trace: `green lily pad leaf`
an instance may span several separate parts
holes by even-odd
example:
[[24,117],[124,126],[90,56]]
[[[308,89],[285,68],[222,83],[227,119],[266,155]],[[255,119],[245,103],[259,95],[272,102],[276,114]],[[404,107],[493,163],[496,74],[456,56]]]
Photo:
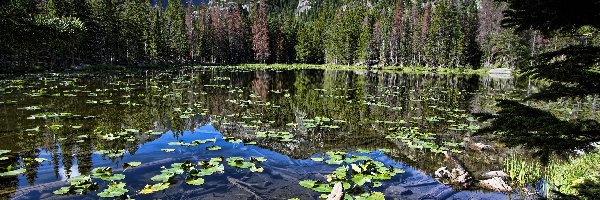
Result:
[[67,194],[71,192],[71,187],[61,187],[61,188],[55,191],[53,191],[53,194],[59,195],[63,195]]
[[0,177],[13,176],[15,176],[23,173],[27,171],[26,170],[25,168],[20,168],[15,170],[8,169],[10,170],[6,172],[0,173]]
[[263,172],[264,170],[264,168],[263,167],[259,167],[257,168],[256,166],[252,166],[249,170],[252,172]]
[[379,192],[374,192],[370,194],[365,193],[365,194],[359,196],[355,196],[355,200],[385,200],[385,197],[383,193]]
[[362,170],[359,166],[355,164],[351,164],[351,166],[354,172],[359,173],[359,175],[362,171]]
[[194,179],[190,179],[186,181],[187,184],[194,185],[200,185],[204,184],[205,180],[202,178],[196,178]]
[[139,130],[135,129],[123,129],[127,132],[134,133],[139,133]]
[[81,176],[73,177],[67,180],[69,182],[73,185],[80,185],[84,183],[89,182],[92,180],[90,176],[88,175],[85,175]]
[[151,131],[149,132],[148,133],[148,134],[153,135],[161,135],[164,133],[160,131]]
[[378,182],[373,182],[373,186],[371,187],[376,188],[382,186],[382,182],[376,181]]
[[251,157],[250,160],[250,162],[257,163],[261,163],[266,161],[267,159],[263,157]]
[[107,181],[116,181],[125,179],[125,175],[121,174],[114,174],[111,176],[104,176],[100,177],[102,180]]
[[316,182],[317,181],[311,180],[303,180],[299,182],[300,185],[304,187],[312,189],[315,186]]
[[127,163],[124,163],[123,166],[124,169],[137,167],[141,165],[143,163],[139,162],[131,162]]
[[205,149],[212,151],[216,151],[222,149],[220,146],[212,145],[214,146],[210,146]]
[[12,151],[10,150],[0,150],[0,155],[4,154],[9,153]]
[[108,188],[98,194],[99,197],[107,198],[111,198],[123,196],[124,194],[128,192],[128,190],[123,187],[125,187],[125,183],[113,183],[115,184],[110,184]]
[[341,160],[337,160],[331,159],[324,162],[328,163],[326,164],[335,165],[339,165],[343,163],[345,161]]
[[324,161],[324,158],[320,157],[313,157],[310,159],[317,162],[321,162]]
[[161,173],[161,174],[153,176],[151,179],[152,181],[163,182],[167,182],[176,174],[172,173]]
[[333,187],[327,184],[320,184],[316,187],[315,187],[311,189],[317,192],[324,193],[330,193],[332,191]]
[[371,153],[371,151],[366,149],[358,149],[357,152],[360,153]]
[[371,180],[370,176],[366,176],[361,174],[357,174],[352,177],[352,181],[356,184],[360,186],[364,185],[367,182],[371,182]]
[[167,189],[170,185],[170,183],[156,183],[158,184],[151,185],[147,185],[138,193],[141,194],[150,194],[155,192],[160,191]]
[[169,142],[168,145],[173,146],[180,146],[184,143],[180,142]]

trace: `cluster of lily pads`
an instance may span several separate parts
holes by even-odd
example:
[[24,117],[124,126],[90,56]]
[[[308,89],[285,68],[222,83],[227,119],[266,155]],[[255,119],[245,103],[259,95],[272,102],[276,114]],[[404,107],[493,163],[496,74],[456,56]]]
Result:
[[281,142],[290,142],[294,136],[292,133],[285,131],[276,132],[274,131],[259,131],[257,132],[256,133],[256,137],[259,138],[272,138],[277,139]]
[[345,199],[384,199],[384,195],[379,192],[371,192],[370,189],[382,186],[382,181],[388,180],[392,179],[396,175],[404,173],[403,169],[394,168],[390,166],[386,166],[382,162],[376,161],[368,156],[359,156],[340,151],[334,152],[326,152],[327,158],[319,157],[313,157],[312,160],[318,162],[324,162],[333,165],[342,165],[330,174],[325,176],[326,180],[303,180],[298,183],[302,186],[323,194],[320,197],[325,198],[331,192],[335,184],[340,183],[345,191]]
[[[23,173],[27,170],[24,168],[16,168],[11,165],[7,166],[9,167],[4,168],[0,168],[0,177],[13,176],[15,176]],[[8,160],[10,158],[5,155],[6,154],[12,152],[9,150],[0,150],[0,161]]]
[[303,119],[304,126],[307,128],[317,128],[315,127],[330,129],[335,129],[340,128],[339,124],[343,124],[347,121],[333,119],[326,117],[318,117],[318,116],[313,119]]
[[[174,178],[179,175],[185,176],[185,182],[190,185],[204,185],[205,179],[201,177],[224,173],[225,168],[223,164],[224,158],[222,157],[215,157],[208,160],[201,161],[195,164],[188,160],[182,163],[172,163],[170,168],[164,167],[160,174],[153,176],[151,180],[159,183],[151,185],[146,185],[145,188],[140,191],[140,194],[149,194],[166,189],[167,189]],[[229,166],[237,168],[249,169],[252,172],[261,172],[265,169],[261,167],[257,167],[256,164],[266,161],[266,159],[261,157],[251,157],[247,162],[244,158],[238,157],[230,157],[225,160]]]
[[454,153],[461,153],[460,147],[464,146],[464,142],[452,142],[446,141],[441,144],[438,144],[435,142],[436,138],[436,134],[429,132],[422,133],[419,127],[400,127],[398,131],[394,133],[387,135],[386,138],[391,139],[396,139],[406,144],[409,148],[414,149],[426,149],[434,153],[442,153],[445,151],[450,151]]
[[[126,184],[123,182],[118,182],[124,180],[126,175],[122,174],[113,173],[113,169],[110,167],[100,167],[92,169],[91,175],[83,175],[75,177],[70,178],[66,181],[71,185],[60,188],[52,193],[59,195],[64,195],[85,194],[90,191],[95,191],[99,189],[99,184],[93,180],[98,179],[108,182],[108,187],[102,191],[98,193],[97,192],[97,196],[105,198],[123,197],[129,190],[125,188]],[[123,169],[126,170],[141,165],[141,162],[131,162],[123,164]]]

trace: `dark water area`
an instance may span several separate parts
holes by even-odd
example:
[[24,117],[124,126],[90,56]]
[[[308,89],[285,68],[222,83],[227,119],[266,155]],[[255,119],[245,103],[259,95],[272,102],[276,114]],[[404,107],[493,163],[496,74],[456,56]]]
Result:
[[[508,152],[517,151],[496,143],[489,138],[472,134],[487,124],[475,120],[473,113],[494,112],[497,98],[518,98],[536,89],[511,79],[495,79],[488,76],[411,74],[365,71],[316,70],[258,70],[199,68],[168,70],[90,73],[36,74],[0,77],[0,150],[11,151],[0,156],[0,172],[22,170],[20,174],[0,177],[0,197],[18,199],[97,199],[109,184],[124,183],[127,191],[117,196],[143,199],[318,199],[321,194],[299,184],[302,180],[321,180],[316,184],[329,183],[327,176],[341,167],[374,164],[378,172],[397,169],[398,173],[381,180],[370,179],[360,186],[355,179],[347,181],[353,186],[353,194],[382,192],[387,199],[516,199],[525,198],[521,192],[494,192],[473,186],[461,188],[447,186],[434,178],[436,170],[442,167],[453,168],[444,152],[451,152],[475,177],[484,172],[502,170]],[[99,188],[83,191],[70,191],[68,195],[59,195],[52,192],[69,186],[68,178],[93,174],[98,167],[111,167],[113,174],[122,174],[126,177],[107,181],[92,175],[92,181]],[[164,181],[153,178],[176,163],[202,168],[199,162],[221,157],[223,169],[210,175],[194,177],[193,170],[183,169]],[[168,188],[148,194],[140,194],[145,186],[168,182]],[[495,151],[481,151],[469,147],[474,141],[494,145]],[[191,179],[201,177],[205,181],[197,186],[186,182]],[[128,167],[122,164],[141,161],[140,166]],[[232,157],[241,157],[244,161],[227,162]],[[266,160],[247,162],[252,158],[262,158]],[[236,166],[251,163],[252,168]],[[337,164],[334,154],[342,156]],[[360,174],[353,171],[350,176]]]

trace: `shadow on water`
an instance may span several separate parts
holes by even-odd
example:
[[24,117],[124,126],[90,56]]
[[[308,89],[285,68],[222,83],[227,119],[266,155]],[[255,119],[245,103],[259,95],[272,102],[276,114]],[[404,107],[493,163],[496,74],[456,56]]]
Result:
[[596,120],[573,120],[567,121],[559,119],[553,114],[548,111],[528,106],[515,101],[505,100],[499,100],[497,106],[502,109],[496,114],[480,114],[480,120],[492,120],[491,125],[485,128],[480,130],[478,134],[491,133],[500,141],[512,147],[523,146],[532,149],[535,153],[534,155],[538,157],[543,161],[547,163],[552,155],[558,155],[564,158],[574,155],[578,151],[589,151],[595,148],[592,143],[600,141],[600,128]]

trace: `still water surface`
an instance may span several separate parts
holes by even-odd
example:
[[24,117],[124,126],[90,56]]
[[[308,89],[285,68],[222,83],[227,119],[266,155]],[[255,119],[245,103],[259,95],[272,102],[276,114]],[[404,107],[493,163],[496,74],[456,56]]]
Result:
[[[327,184],[327,176],[342,166],[350,166],[350,162],[328,164],[329,155],[337,152],[345,158],[365,156],[388,168],[404,171],[386,180],[368,182],[361,186],[355,186],[354,194],[380,192],[388,199],[496,199],[520,198],[518,192],[510,193],[492,192],[474,187],[459,189],[444,185],[432,177],[439,167],[451,167],[442,151],[451,152],[474,175],[502,169],[506,150],[498,144],[493,152],[479,151],[467,147],[474,141],[494,144],[485,137],[472,136],[483,124],[474,119],[472,113],[493,112],[495,99],[518,97],[532,91],[518,85],[513,79],[495,79],[485,76],[414,74],[360,71],[314,70],[256,70],[201,68],[182,68],[171,70],[157,70],[122,72],[41,74],[2,77],[0,87],[0,150],[10,150],[0,162],[0,172],[24,168],[21,175],[0,177],[0,197],[19,199],[55,198],[94,199],[112,183],[125,183],[126,195],[139,199],[290,199],[317,199],[321,194],[298,184],[303,180],[318,180]],[[167,189],[148,194],[139,194],[146,185],[161,183],[152,178],[174,163],[197,163],[222,156],[223,171],[202,177],[205,183],[198,185],[186,184],[190,176],[188,172],[172,176]],[[54,191],[70,185],[67,179],[90,174],[98,167],[111,167],[113,174],[125,174],[125,179],[108,181],[92,177],[98,189],[73,192],[69,195],[55,195]],[[265,162],[253,162],[254,169],[262,168],[262,172],[231,166],[225,159],[238,156],[246,160],[263,157]],[[124,168],[123,163],[141,162],[141,166]]]

